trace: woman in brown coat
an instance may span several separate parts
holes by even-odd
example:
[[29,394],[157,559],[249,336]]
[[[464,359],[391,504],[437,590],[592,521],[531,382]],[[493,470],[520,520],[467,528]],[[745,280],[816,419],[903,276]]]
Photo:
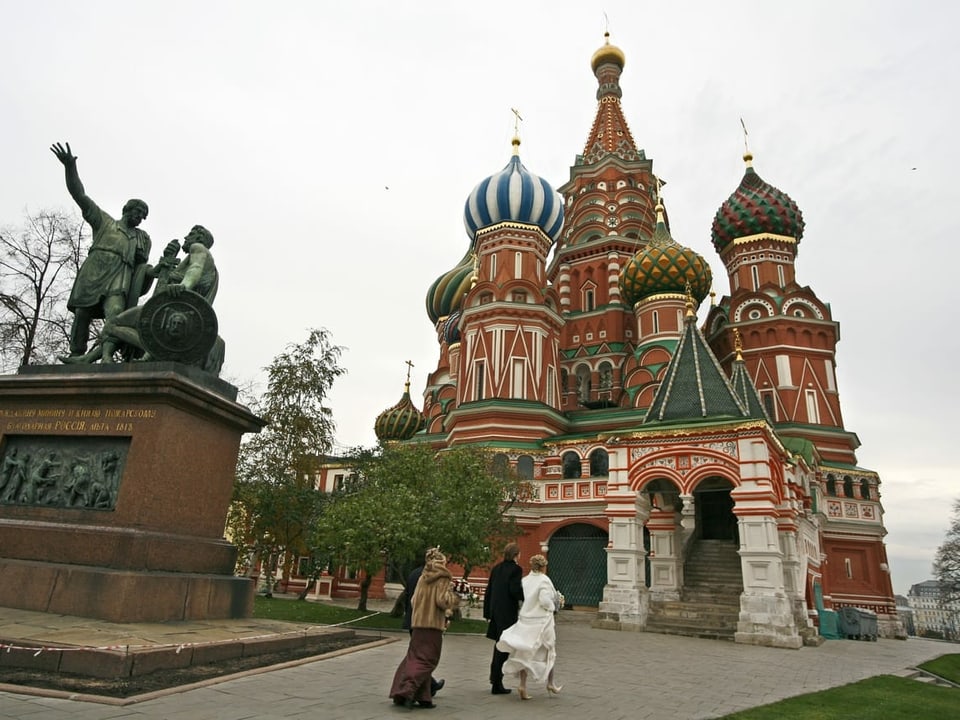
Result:
[[431,697],[430,678],[440,659],[443,635],[453,611],[459,604],[459,598],[452,590],[452,575],[446,567],[446,558],[437,547],[427,552],[425,566],[416,587],[412,600],[411,637],[407,653],[396,670],[390,694],[395,704],[411,707],[416,703],[423,707],[435,707]]

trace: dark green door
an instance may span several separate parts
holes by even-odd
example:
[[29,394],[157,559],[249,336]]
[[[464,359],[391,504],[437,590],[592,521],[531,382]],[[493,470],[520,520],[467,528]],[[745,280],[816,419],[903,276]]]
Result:
[[608,540],[607,533],[591,525],[578,524],[562,528],[549,539],[549,559],[548,572],[555,586],[564,596],[568,606],[595,607],[599,605],[607,579],[607,557],[606,548]]

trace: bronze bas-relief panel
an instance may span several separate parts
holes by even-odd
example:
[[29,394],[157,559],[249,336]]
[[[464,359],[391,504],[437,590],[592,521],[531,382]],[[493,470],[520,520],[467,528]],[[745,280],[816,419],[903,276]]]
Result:
[[11,435],[6,437],[0,456],[0,504],[112,511],[115,507],[130,443],[130,437],[75,437],[32,435]]

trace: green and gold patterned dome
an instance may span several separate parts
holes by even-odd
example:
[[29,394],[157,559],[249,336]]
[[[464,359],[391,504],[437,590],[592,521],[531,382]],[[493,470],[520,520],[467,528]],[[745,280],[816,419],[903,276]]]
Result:
[[437,278],[428,290],[426,297],[426,309],[431,321],[436,325],[438,321],[451,315],[454,311],[459,310],[465,295],[471,286],[474,267],[474,260],[472,250],[468,249],[462,260],[454,268]]
[[410,385],[409,380],[405,385],[404,393],[401,399],[397,404],[381,413],[376,419],[374,428],[376,436],[381,442],[400,441],[408,439],[425,426],[425,419],[421,411],[414,406],[409,393]]
[[798,243],[802,237],[804,226],[802,214],[797,205],[787,194],[763,180],[752,167],[753,155],[747,152],[743,158],[747,165],[745,173],[737,189],[717,211],[712,226],[712,242],[718,253],[722,253],[735,239],[760,234],[771,234],[790,237]]
[[646,248],[637,254],[625,265],[620,274],[619,285],[622,299],[630,307],[651,295],[667,293],[685,293],[688,282],[691,294],[699,305],[708,294],[712,284],[712,272],[703,257],[690,248],[683,247],[674,241],[666,227],[662,205],[657,204],[657,225],[653,235]]

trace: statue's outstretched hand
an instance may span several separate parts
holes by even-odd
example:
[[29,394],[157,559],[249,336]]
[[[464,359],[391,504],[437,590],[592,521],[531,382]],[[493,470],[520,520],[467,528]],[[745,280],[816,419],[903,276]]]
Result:
[[77,157],[72,154],[69,143],[62,144],[60,143],[56,143],[50,148],[60,162],[66,166],[73,165],[76,163]]

